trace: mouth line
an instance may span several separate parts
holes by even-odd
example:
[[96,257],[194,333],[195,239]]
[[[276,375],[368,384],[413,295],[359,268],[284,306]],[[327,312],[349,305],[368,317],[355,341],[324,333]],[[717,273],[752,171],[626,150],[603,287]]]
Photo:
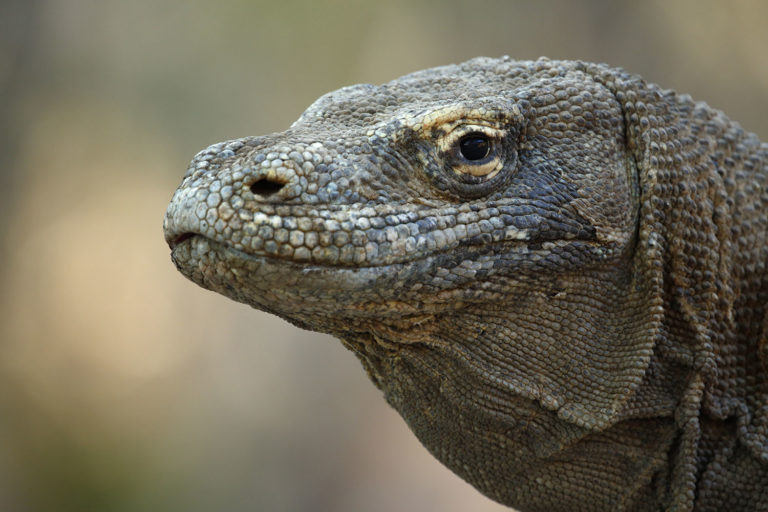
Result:
[[[219,251],[223,250],[239,258],[255,262],[270,262],[277,264],[291,266],[303,272],[310,272],[326,270],[349,271],[359,272],[366,271],[384,272],[388,269],[400,269],[412,265],[418,265],[419,260],[424,263],[428,260],[437,260],[450,254],[450,250],[436,252],[429,254],[423,254],[421,258],[407,259],[399,261],[382,262],[378,264],[361,265],[308,261],[299,261],[291,258],[268,254],[253,254],[230,246],[224,242],[213,239],[199,233],[191,232],[184,232],[168,239],[172,254],[183,244],[199,238],[206,241],[212,249]],[[530,244],[530,241],[507,241],[503,244],[512,250],[519,249],[523,246]],[[464,248],[469,248],[493,250],[496,244],[465,244]],[[559,245],[572,242],[577,240],[563,240],[552,242]]]
[[168,244],[171,250],[175,250],[177,246],[181,245],[184,241],[188,240],[197,236],[203,236],[193,232],[186,232],[179,234],[168,240]]
[[374,269],[379,270],[389,268],[399,268],[410,263],[410,261],[383,263],[379,265],[351,265],[320,263],[309,261],[299,261],[289,258],[266,254],[254,254],[232,247],[225,243],[208,237],[199,233],[191,232],[185,232],[169,239],[168,243],[171,249],[172,254],[184,243],[196,239],[201,239],[206,241],[212,249],[219,251],[223,250],[246,260],[255,261],[264,261],[299,267],[305,272],[314,270],[329,269],[335,269],[341,271],[363,271],[367,269]]

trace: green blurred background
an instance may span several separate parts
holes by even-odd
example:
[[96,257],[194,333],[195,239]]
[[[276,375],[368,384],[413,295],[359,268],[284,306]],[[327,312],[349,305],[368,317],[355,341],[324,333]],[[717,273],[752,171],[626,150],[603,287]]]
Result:
[[166,204],[193,154],[216,141],[283,130],[321,93],[356,82],[380,83],[417,69],[466,60],[475,55],[568,58],[608,62],[706,101],[768,140],[768,2],[667,1],[663,2],[555,1],[353,1],[3,0],[0,11],[0,511],[393,511],[397,510],[498,511],[506,510],[479,495],[429,456],[369,382],[353,356],[332,339],[299,330],[279,320],[199,289],[174,270],[160,227]]

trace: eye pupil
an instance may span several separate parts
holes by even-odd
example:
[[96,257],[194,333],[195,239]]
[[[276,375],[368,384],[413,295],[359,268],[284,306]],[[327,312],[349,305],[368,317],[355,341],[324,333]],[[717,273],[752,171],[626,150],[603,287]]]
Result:
[[484,159],[490,153],[490,142],[487,136],[479,134],[471,134],[462,138],[459,142],[459,149],[462,157],[469,161],[475,161]]

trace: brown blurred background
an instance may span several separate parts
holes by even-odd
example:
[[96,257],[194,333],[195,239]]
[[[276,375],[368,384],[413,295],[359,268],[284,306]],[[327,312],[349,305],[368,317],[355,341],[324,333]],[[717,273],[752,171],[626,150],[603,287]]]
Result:
[[174,270],[160,230],[164,208],[193,154],[215,141],[285,129],[321,93],[356,82],[379,83],[421,68],[465,60],[476,55],[569,58],[609,62],[706,101],[768,140],[768,3],[761,1],[612,2],[608,1],[407,1],[83,0],[3,0],[0,11],[0,511],[393,511],[397,510],[502,511],[432,459],[369,382],[353,356],[330,338],[298,330],[279,320],[197,288]]

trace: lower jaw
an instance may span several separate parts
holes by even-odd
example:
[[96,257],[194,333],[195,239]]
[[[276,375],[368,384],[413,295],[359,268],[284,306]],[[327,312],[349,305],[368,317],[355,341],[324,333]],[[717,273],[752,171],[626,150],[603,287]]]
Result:
[[180,272],[198,285],[254,307],[284,316],[293,313],[326,315],[351,309],[365,317],[367,309],[370,316],[383,314],[376,304],[388,309],[385,304],[398,302],[408,294],[404,283],[416,283],[412,275],[419,270],[413,268],[414,264],[400,264],[377,267],[354,268],[321,266],[247,254],[202,236],[197,235],[185,239],[172,249],[172,258]]

